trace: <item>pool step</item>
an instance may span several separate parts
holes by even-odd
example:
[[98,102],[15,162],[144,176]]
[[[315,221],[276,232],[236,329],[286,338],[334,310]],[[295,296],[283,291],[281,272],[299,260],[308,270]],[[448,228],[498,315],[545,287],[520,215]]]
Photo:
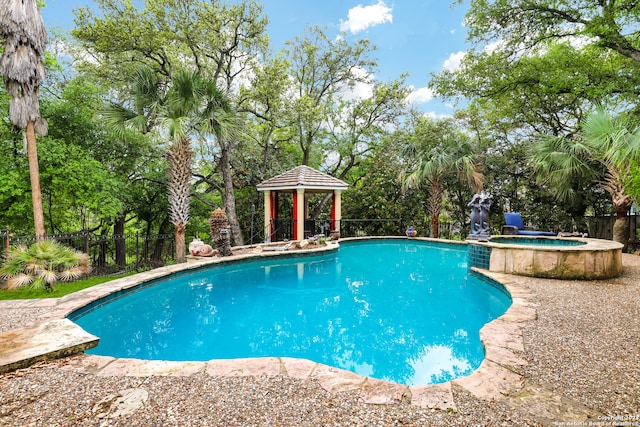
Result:
[[65,318],[46,322],[30,327],[0,333],[0,374],[27,367],[39,361],[53,359],[72,355],[97,346],[100,338],[88,333],[71,321]]

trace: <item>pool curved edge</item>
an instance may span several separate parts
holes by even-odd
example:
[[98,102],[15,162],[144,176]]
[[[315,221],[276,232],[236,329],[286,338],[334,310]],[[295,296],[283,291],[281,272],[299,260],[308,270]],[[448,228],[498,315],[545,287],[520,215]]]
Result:
[[[356,393],[364,403],[387,404],[409,403],[420,407],[447,410],[456,408],[451,384],[462,387],[479,398],[487,400],[500,399],[523,388],[524,378],[513,371],[511,367],[528,364],[521,356],[524,351],[522,330],[527,322],[536,318],[535,308],[528,299],[531,295],[527,289],[514,285],[508,275],[477,269],[473,270],[504,286],[511,296],[512,304],[503,315],[484,326],[479,333],[484,347],[485,357],[479,368],[471,374],[445,383],[416,386],[409,386],[366,377],[344,370],[303,359],[269,357],[226,360],[213,360],[206,362],[179,362],[132,359],[82,354],[68,358],[67,367],[83,373],[104,376],[192,376],[204,373],[213,376],[273,376],[284,375],[306,381],[315,381],[324,389],[330,392],[347,392]],[[300,251],[291,250],[286,252],[239,255],[222,259],[199,259],[189,263],[164,267],[109,282],[60,298],[55,310],[48,316],[51,320],[65,318],[75,311],[108,296],[187,269],[191,269],[218,262],[241,260],[265,256],[295,256],[300,253],[308,254],[310,250]],[[337,243],[320,248],[320,252],[338,249]],[[421,238],[427,240],[442,243],[467,244],[466,242],[454,242]]]
[[[508,243],[485,241],[473,241],[469,243],[489,249],[489,262],[488,269],[493,272],[501,272],[532,277],[571,280],[596,280],[613,278],[619,276],[622,272],[622,244],[608,240],[585,238],[574,238],[566,239],[560,238],[536,237],[537,240],[565,240],[585,243],[577,246],[561,246]],[[517,236],[499,236],[505,239],[512,237],[517,240]]]

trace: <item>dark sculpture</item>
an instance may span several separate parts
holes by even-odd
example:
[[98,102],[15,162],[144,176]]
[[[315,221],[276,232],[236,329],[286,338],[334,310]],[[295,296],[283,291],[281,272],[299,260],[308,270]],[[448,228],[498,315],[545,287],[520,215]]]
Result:
[[218,256],[223,257],[232,255],[230,244],[230,240],[229,225],[227,217],[225,213],[222,209],[218,208],[212,212],[209,220],[211,237],[215,244],[218,252]]
[[491,195],[483,191],[479,194],[475,194],[468,205],[473,209],[470,216],[471,222],[471,231],[467,238],[470,239],[485,239],[489,237],[490,228],[489,223],[489,212],[491,204]]

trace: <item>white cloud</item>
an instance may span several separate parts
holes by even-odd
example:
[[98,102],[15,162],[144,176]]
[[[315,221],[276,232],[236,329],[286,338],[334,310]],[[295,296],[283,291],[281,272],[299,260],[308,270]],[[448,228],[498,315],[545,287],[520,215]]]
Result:
[[503,48],[505,44],[504,40],[500,39],[502,40],[495,41],[497,42],[490,43],[484,47],[484,49],[485,53],[490,54],[495,53],[493,52],[499,51]]
[[424,115],[433,119],[444,119],[454,117],[450,114],[444,113],[426,112],[425,111]]
[[407,97],[407,101],[411,104],[419,104],[428,102],[434,98],[434,91],[427,87],[423,87],[412,91]]
[[366,6],[359,5],[353,8],[348,11],[348,20],[346,21],[341,20],[340,27],[341,31],[348,31],[354,34],[363,31],[372,26],[388,22],[392,23],[392,8],[386,6],[384,1],[380,0],[377,4]]
[[444,70],[453,71],[454,71],[459,67],[462,60],[466,54],[465,52],[461,51],[459,51],[459,52],[451,54],[448,59],[444,61],[443,68]]
[[374,75],[364,69],[356,67],[351,70],[353,77],[360,80],[352,87],[341,87],[339,93],[342,98],[346,100],[357,100],[368,99],[373,96],[373,85]]
[[351,89],[351,93],[354,99],[370,99],[373,95],[373,88],[371,84],[363,82],[359,82]]

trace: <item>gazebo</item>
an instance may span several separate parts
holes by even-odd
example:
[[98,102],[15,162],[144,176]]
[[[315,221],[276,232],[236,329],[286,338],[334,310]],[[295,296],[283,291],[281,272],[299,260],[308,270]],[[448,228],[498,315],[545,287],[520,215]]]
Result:
[[256,186],[258,191],[264,192],[264,222],[265,242],[275,241],[275,223],[278,218],[278,196],[282,193],[288,193],[292,195],[293,201],[293,210],[292,215],[293,221],[292,240],[304,239],[304,221],[308,216],[308,210],[307,195],[313,193],[333,193],[330,226],[330,230],[339,230],[341,217],[341,193],[348,188],[348,184],[341,180],[304,165],[301,165],[265,181]]

